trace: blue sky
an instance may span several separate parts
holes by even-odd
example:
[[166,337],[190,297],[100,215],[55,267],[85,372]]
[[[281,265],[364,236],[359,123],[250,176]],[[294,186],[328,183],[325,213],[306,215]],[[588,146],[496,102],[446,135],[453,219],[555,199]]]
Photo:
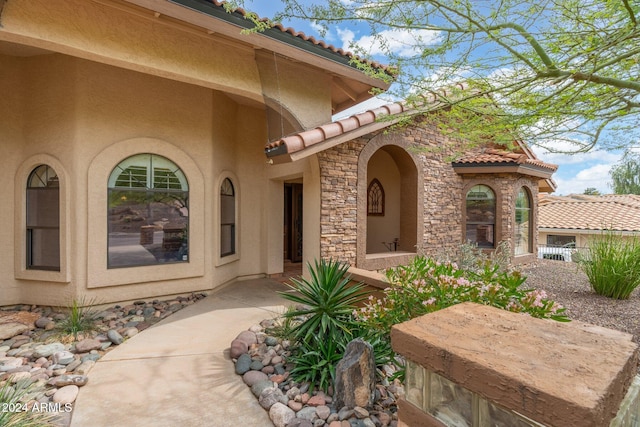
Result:
[[[552,176],[558,185],[555,194],[559,195],[575,193],[582,193],[587,188],[592,187],[598,190],[603,194],[611,193],[609,170],[621,157],[621,152],[597,151],[573,155],[544,152],[542,149],[534,147],[534,151],[542,160],[559,165],[558,171]],[[293,20],[283,22],[284,25],[326,41],[334,46],[349,50],[350,43],[355,43],[370,48],[372,53],[376,52],[375,46],[371,47],[371,41],[365,25],[349,24],[343,24],[331,27],[324,37],[320,35],[318,27],[309,21]],[[282,3],[276,0],[245,0],[245,9],[256,12],[259,16],[272,17],[284,8]],[[403,41],[406,34],[398,33],[388,35],[391,43],[397,43],[398,48],[407,48]],[[373,100],[361,107],[349,110],[346,114],[353,114],[380,105],[381,101]],[[386,63],[385,58],[381,56],[373,56],[376,60],[382,63]],[[310,5],[314,0],[302,0]]]

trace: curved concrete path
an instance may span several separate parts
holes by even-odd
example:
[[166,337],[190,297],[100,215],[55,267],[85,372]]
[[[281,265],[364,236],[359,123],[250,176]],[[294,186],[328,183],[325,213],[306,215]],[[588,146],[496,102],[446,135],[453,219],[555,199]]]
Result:
[[73,410],[71,427],[152,426],[156,427],[229,426],[272,426],[267,412],[260,406],[250,390],[235,373],[229,357],[229,346],[237,334],[262,320],[282,313],[285,302],[275,291],[288,289],[283,285],[271,279],[257,279],[234,283],[183,309],[130,339],[104,356],[90,372],[88,384],[81,388]]

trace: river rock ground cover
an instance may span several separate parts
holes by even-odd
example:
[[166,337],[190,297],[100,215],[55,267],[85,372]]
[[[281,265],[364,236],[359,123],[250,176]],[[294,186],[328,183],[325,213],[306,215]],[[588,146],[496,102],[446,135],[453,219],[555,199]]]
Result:
[[115,347],[159,321],[205,297],[203,293],[166,300],[138,301],[131,304],[90,309],[89,314],[93,319],[94,330],[73,335],[62,333],[61,326],[68,320],[69,311],[65,309],[25,305],[0,308],[0,388],[7,383],[13,387],[24,384],[31,384],[27,405],[4,409],[14,411],[47,412],[54,416],[53,423],[58,426],[67,426],[70,422],[73,405],[81,387],[89,381],[90,370],[101,357]]

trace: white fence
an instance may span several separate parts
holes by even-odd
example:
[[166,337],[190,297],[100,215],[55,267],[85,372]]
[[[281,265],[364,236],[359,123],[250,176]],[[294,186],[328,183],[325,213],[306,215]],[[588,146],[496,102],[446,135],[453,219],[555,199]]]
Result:
[[545,259],[568,262],[577,262],[580,257],[584,257],[588,252],[588,248],[584,247],[576,247],[572,244],[561,246],[552,246],[538,245],[538,258]]

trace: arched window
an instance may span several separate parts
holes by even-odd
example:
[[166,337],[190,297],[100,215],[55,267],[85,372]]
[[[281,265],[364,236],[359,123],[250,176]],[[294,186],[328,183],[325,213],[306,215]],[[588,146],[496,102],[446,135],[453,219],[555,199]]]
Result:
[[368,215],[373,216],[384,216],[385,210],[385,195],[384,190],[381,184],[378,180],[374,178],[371,182],[368,187],[367,194],[367,211]]
[[40,165],[33,170],[28,178],[26,192],[26,265],[26,269],[60,271],[60,252],[59,181],[56,172],[47,165]]
[[108,185],[108,268],[125,267],[188,261],[189,244],[188,221],[189,216],[188,203],[189,190],[187,180],[181,169],[169,159],[153,154],[138,154],[124,160],[114,168],[110,175]]
[[531,201],[528,191],[523,187],[517,192],[515,211],[515,233],[514,237],[515,255],[520,255],[530,253],[532,253],[532,234],[531,229],[532,225],[531,218]]
[[235,237],[236,221],[235,190],[233,184],[229,178],[225,178],[220,187],[220,256],[223,257],[237,253],[236,252]]
[[474,185],[468,192],[466,196],[466,240],[482,248],[493,248],[495,244],[496,199],[493,190],[485,185]]

